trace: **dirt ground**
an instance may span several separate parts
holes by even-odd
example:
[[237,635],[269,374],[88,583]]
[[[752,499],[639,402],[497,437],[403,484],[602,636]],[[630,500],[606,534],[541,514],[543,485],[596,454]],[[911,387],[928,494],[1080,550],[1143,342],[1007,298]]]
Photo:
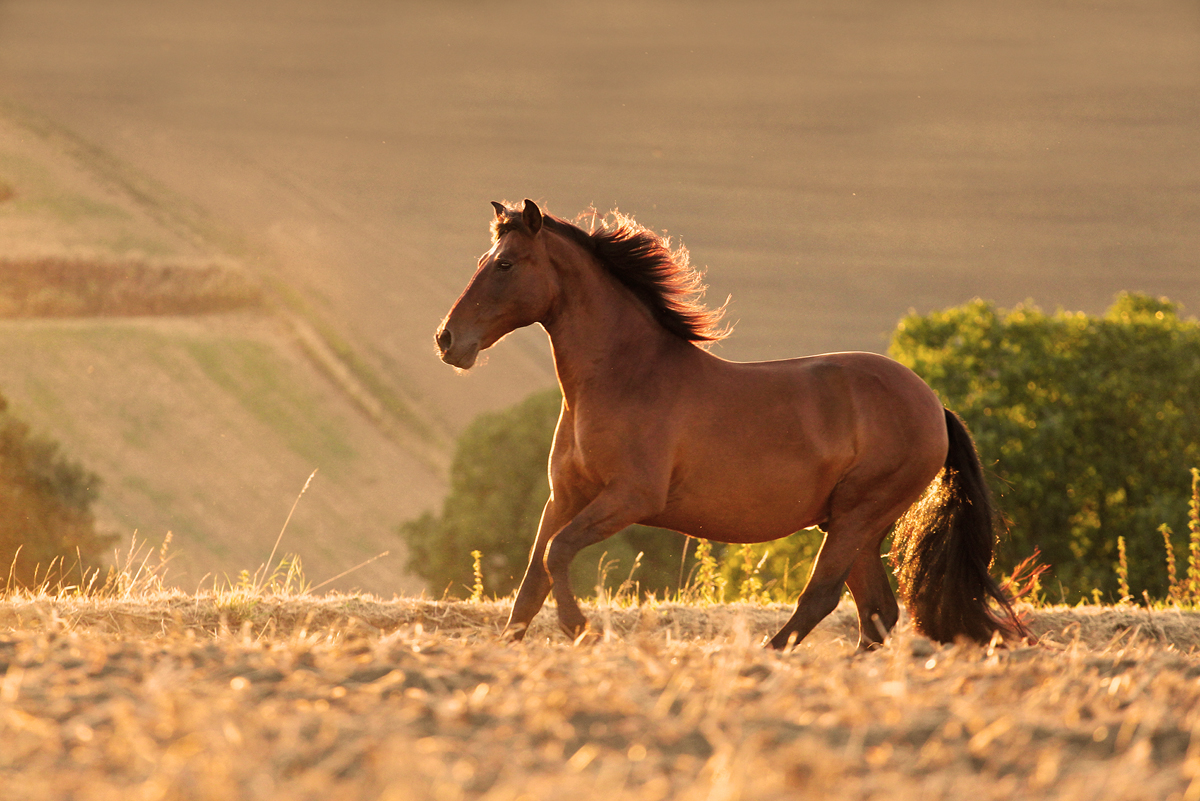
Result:
[[[328,513],[312,540],[331,552],[357,537],[364,559],[384,549],[394,525],[438,504],[451,437],[478,412],[510,403],[553,381],[544,337],[535,330],[511,336],[466,379],[435,358],[430,333],[465,283],[486,241],[491,199],[534,197],[559,214],[615,206],[684,240],[696,264],[708,266],[714,301],[732,293],[736,334],[716,351],[732,359],[773,358],[827,350],[882,349],[899,316],[982,297],[1099,312],[1119,289],[1166,295],[1200,311],[1200,193],[1200,7],[1190,0],[1114,3],[844,0],[720,2],[482,3],[280,0],[162,3],[151,0],[0,0],[0,119],[0,151],[0,211],[38,200],[58,216],[52,228],[0,227],[0,259],[85,252],[102,240],[105,256],[229,262],[295,293],[440,433],[438,466],[383,446],[367,431],[341,486],[319,478],[292,528],[300,535],[308,511]],[[113,358],[103,397],[89,395],[91,358],[108,345],[84,323],[5,325],[0,387],[49,434],[104,474],[128,514],[111,511],[126,536],[136,527],[156,545],[168,529],[189,530],[225,552],[221,571],[258,566],[310,468],[338,462],[307,457],[314,442],[339,446],[370,426],[298,353],[295,334],[265,330],[226,349],[251,378],[264,376],[253,356],[283,340],[290,350],[267,376],[302,390],[281,405],[213,357],[212,339],[230,339],[214,316],[173,324],[167,360]],[[75,166],[41,171],[9,150],[67,151]],[[300,547],[318,579],[335,575],[334,560]],[[240,404],[237,423],[212,422],[200,412]],[[297,445],[281,459],[256,446],[280,438]],[[402,585],[380,562],[370,590]],[[139,325],[122,326],[118,335],[144,342]],[[145,477],[177,477],[167,492]],[[220,447],[230,432],[239,435],[237,450]],[[51,183],[71,191],[38,194]]]
[[855,655],[852,608],[843,607],[793,652],[778,655],[756,645],[789,611],[783,607],[684,607],[666,604],[591,611],[605,637],[593,646],[572,647],[540,617],[525,644],[507,645],[496,637],[507,607],[494,603],[384,602],[361,596],[239,599],[175,596],[122,601],[14,600],[0,602],[0,779],[10,799],[225,799],[232,798],[353,799],[769,799],[785,797],[928,799],[1187,799],[1200,792],[1196,732],[1200,730],[1200,621],[1195,613],[1108,608],[1058,608],[1028,613],[1039,644],[1006,648],[934,645],[902,627],[884,650]]

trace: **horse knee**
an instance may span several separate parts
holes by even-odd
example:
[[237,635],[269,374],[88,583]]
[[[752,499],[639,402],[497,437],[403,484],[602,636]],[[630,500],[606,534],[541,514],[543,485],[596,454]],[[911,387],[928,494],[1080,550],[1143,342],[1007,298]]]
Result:
[[543,565],[552,582],[558,576],[563,575],[567,572],[572,561],[577,552],[576,548],[571,548],[569,543],[564,541],[560,538],[556,538],[550,543],[545,552],[543,559]]

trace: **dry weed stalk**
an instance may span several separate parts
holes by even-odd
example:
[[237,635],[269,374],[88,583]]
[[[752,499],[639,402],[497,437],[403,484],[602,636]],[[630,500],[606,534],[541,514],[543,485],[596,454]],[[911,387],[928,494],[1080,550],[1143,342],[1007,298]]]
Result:
[[1180,606],[1183,602],[1183,589],[1180,585],[1177,574],[1177,566],[1174,548],[1171,541],[1172,531],[1169,525],[1164,523],[1159,526],[1159,531],[1163,538],[1166,557],[1166,563],[1168,578],[1168,592],[1167,601]]
[[473,562],[473,585],[470,600],[477,603],[482,600],[484,591],[482,567],[482,552],[478,550],[473,550],[471,554]]
[[1118,536],[1117,544],[1118,548],[1118,559],[1117,570],[1118,588],[1120,595],[1119,603],[1126,604],[1132,600],[1130,593],[1128,580],[1129,572],[1126,550],[1125,540],[1123,536]]

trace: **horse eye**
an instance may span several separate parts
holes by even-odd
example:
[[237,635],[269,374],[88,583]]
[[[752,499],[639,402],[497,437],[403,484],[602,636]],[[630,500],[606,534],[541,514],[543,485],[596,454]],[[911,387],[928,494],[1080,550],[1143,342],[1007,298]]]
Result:
[[500,260],[496,262],[496,268],[501,271],[508,271],[514,266],[512,262],[507,260]]

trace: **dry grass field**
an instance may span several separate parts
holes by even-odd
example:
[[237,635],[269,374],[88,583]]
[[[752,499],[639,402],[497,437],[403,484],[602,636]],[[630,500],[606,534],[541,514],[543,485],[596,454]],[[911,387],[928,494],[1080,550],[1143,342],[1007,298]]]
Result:
[[1192,799],[1200,797],[1200,617],[1193,613],[1097,607],[1026,610],[1039,643],[1025,647],[936,646],[902,628],[879,652],[855,655],[853,610],[845,605],[796,650],[785,655],[763,650],[757,643],[790,612],[785,607],[749,605],[698,607],[659,603],[590,610],[605,635],[595,646],[574,647],[554,632],[544,612],[524,644],[510,646],[497,638],[508,604],[375,599],[369,596],[275,596],[232,592],[198,595],[163,593],[105,600],[11,597],[0,603],[0,786],[6,799],[569,799],[761,799],[822,797],[912,799]]
[[[322,576],[347,567],[318,552],[350,533],[371,556],[391,546],[394,526],[440,504],[453,439],[478,413],[505,407],[554,381],[544,334],[531,329],[509,336],[469,378],[457,375],[433,355],[432,334],[486,246],[491,199],[534,197],[558,215],[616,206],[685,243],[708,274],[713,302],[731,295],[736,334],[714,352],[731,359],[779,358],[829,350],[883,350],[899,317],[981,298],[1099,312],[1119,290],[1140,290],[1200,309],[1196,179],[1200,162],[1200,8],[1190,0],[1086,4],[1037,0],[892,3],[876,0],[554,3],[542,0],[504,9],[485,3],[276,0],[159,3],[146,0],[0,0],[0,275],[49,260],[77,267],[81,282],[96,265],[226,265],[305,311],[308,329],[212,314],[178,319],[5,320],[0,326],[0,387],[16,413],[104,478],[100,507],[107,528],[158,540],[169,530],[190,568],[189,584],[262,556],[297,488],[315,466],[322,472],[292,529]],[[0,304],[30,313],[107,308],[117,286],[63,297],[0,287]],[[396,551],[361,590],[412,590]],[[372,425],[384,398],[396,400],[400,446]],[[346,372],[367,385],[347,394]],[[340,359],[311,358],[323,345]]]

